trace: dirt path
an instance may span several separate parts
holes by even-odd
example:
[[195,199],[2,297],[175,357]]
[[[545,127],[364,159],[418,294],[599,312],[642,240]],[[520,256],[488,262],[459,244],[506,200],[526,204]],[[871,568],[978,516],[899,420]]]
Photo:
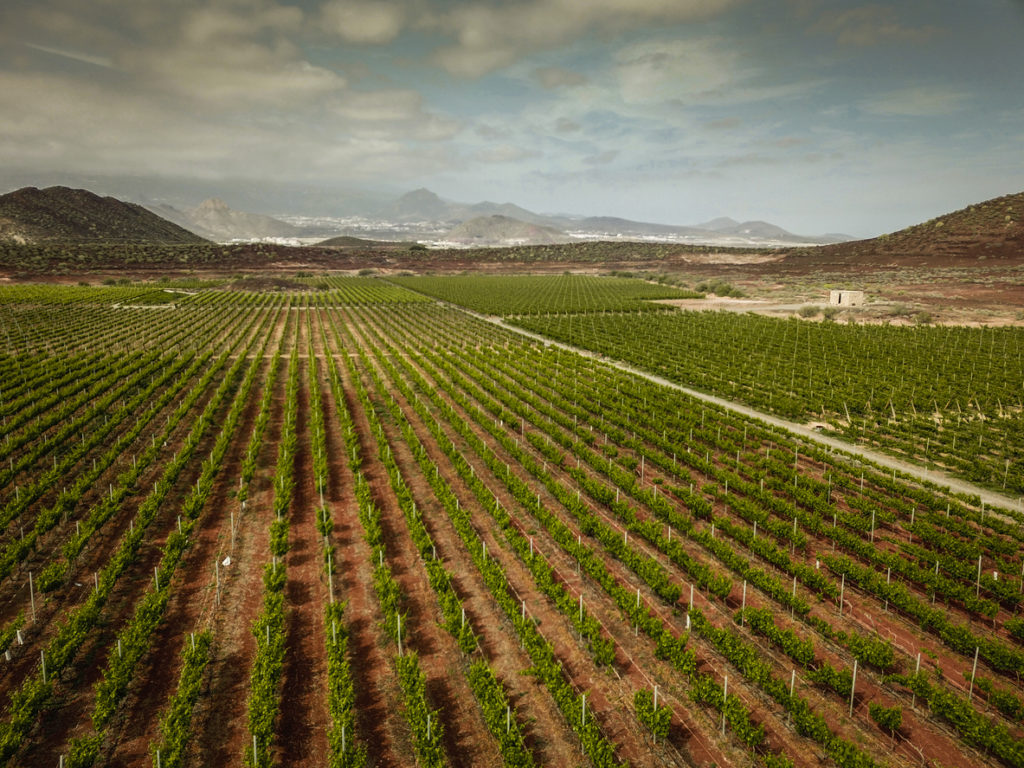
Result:
[[[213,614],[209,625],[214,637],[213,650],[206,674],[208,681],[195,709],[193,724],[196,737],[191,764],[201,766],[220,766],[239,765],[244,748],[248,745],[247,701],[251,663],[255,652],[255,640],[250,627],[262,608],[262,568],[269,560],[269,530],[272,506],[272,473],[283,420],[284,376],[285,362],[278,371],[271,413],[257,460],[257,471],[253,479],[245,510],[236,509],[236,534],[230,566],[220,569],[221,587],[221,608]],[[262,396],[262,388],[258,387],[253,390],[257,397]]]
[[[179,566],[176,578],[179,582],[169,602],[165,617],[153,637],[152,650],[138,670],[135,683],[122,708],[132,716],[123,718],[109,728],[107,765],[126,768],[139,765],[148,759],[150,744],[159,739],[159,717],[176,687],[181,667],[180,653],[191,631],[200,631],[212,623],[216,611],[216,561],[228,556],[238,560],[231,548],[231,515],[238,522],[241,515],[234,494],[255,417],[259,409],[259,390],[254,388],[250,395],[202,516],[195,530],[196,539]],[[266,377],[267,365],[259,376]]]
[[[865,722],[850,721],[845,715],[845,709],[835,697],[814,686],[802,686],[802,694],[817,710],[825,715],[838,734],[856,743],[864,743],[863,729],[875,730],[873,724],[866,720],[866,707],[858,706],[858,719]],[[703,599],[698,600],[709,619],[719,626],[732,626],[732,611],[740,607],[740,584],[736,582],[731,596],[724,605],[720,603],[704,603]],[[634,545],[639,551],[656,560],[684,586],[690,578],[656,549],[639,540],[635,540]],[[775,649],[747,633],[747,639],[759,648],[766,657],[774,662],[780,679],[787,678],[792,662]],[[771,712],[778,706],[768,699],[755,687],[747,686],[750,695],[760,703],[761,712]],[[748,591],[747,606],[754,607],[757,595],[774,611],[779,612],[779,606],[751,586]],[[591,509],[617,530],[621,525],[610,513],[603,511],[599,503],[591,501]],[[699,561],[708,555],[687,539],[681,537],[680,542],[689,553]],[[931,753],[938,754],[950,747],[948,740],[936,735],[931,746]],[[770,731],[776,739],[789,740],[788,728],[777,721]],[[549,465],[549,470],[569,487],[575,482],[559,469]],[[648,481],[655,482],[663,475],[656,465],[651,465],[646,476]],[[608,483],[606,479],[584,464],[581,468],[586,475],[603,483]],[[642,503],[635,507],[639,519],[653,519],[652,515]],[[713,665],[722,669],[728,674],[729,667],[724,665],[713,650],[709,658],[713,660]],[[858,701],[863,703],[868,698],[862,694],[878,688],[868,683],[858,695]],[[841,667],[849,668],[853,663],[848,652],[844,652]],[[766,562],[760,563],[770,572],[777,572],[777,568]],[[607,627],[615,627],[617,616],[609,616]],[[785,750],[789,755],[794,755],[793,746],[787,743]],[[568,435],[564,428],[554,426],[555,432]],[[652,669],[651,661],[645,661],[644,669]],[[530,431],[536,428],[536,415],[530,426]],[[917,755],[911,752],[905,757],[916,760]],[[568,580],[572,581],[573,573],[569,569]],[[865,680],[865,670],[861,670],[861,680]],[[629,572],[623,572],[624,578],[630,579]],[[617,445],[621,455],[626,449]],[[496,382],[500,378],[490,371]],[[488,370],[481,370],[482,375],[488,375]],[[515,381],[520,386],[527,386],[521,381]],[[715,510],[724,513],[728,511],[723,508]],[[777,574],[785,581],[785,574]],[[753,556],[754,560],[760,562],[760,558]],[[876,754],[880,760],[884,754]]]
[[[948,733],[948,728],[936,727],[934,723],[922,728],[921,721],[916,721],[912,731],[922,740],[920,745],[912,745],[906,740],[899,742],[899,752],[904,760],[916,761],[920,756],[919,748],[923,747],[924,753],[933,757],[942,755],[950,750],[956,750],[955,737]],[[861,734],[874,732],[878,728],[867,719],[865,701],[878,699],[890,705],[892,692],[882,695],[880,686],[873,681],[875,676],[862,668],[859,678],[856,710],[861,723],[856,727]],[[847,722],[845,706],[832,695],[816,687],[807,687],[804,695],[843,733],[848,727],[838,728],[838,724]],[[767,656],[774,659],[781,672],[787,672],[792,663],[773,648],[762,646]],[[728,625],[732,623],[728,612],[722,613],[722,606],[716,605],[708,609],[712,615],[718,615],[718,621]],[[849,668],[853,663],[850,655],[845,649],[841,652],[842,660],[841,667]],[[884,636],[889,634],[885,629],[888,620],[880,612],[876,614]],[[648,472],[648,479],[656,482],[660,474],[657,467],[651,466]],[[734,588],[734,594],[729,604],[734,608],[739,608],[738,588]],[[866,612],[862,614],[870,620],[870,626],[860,626],[870,632],[876,629],[874,620]],[[770,573],[778,570],[755,556],[754,560],[760,562]],[[832,615],[827,619],[838,627],[846,622]],[[748,596],[748,604],[753,604],[758,591],[751,589]],[[863,735],[854,735],[852,740],[856,743],[863,743]],[[805,553],[804,562],[813,562],[814,555]],[[778,606],[766,598],[771,609],[778,611]],[[689,546],[692,555],[700,557],[700,553]],[[851,612],[849,605],[844,619],[849,620]],[[972,759],[958,754],[961,762]],[[949,661],[948,656],[939,654],[941,659]],[[957,679],[964,670],[959,669],[956,674]],[[965,667],[969,675],[969,659]],[[761,645],[760,641],[750,638],[756,644]],[[597,476],[587,468],[587,474]],[[907,729],[911,728],[909,715]],[[673,570],[673,566],[667,564],[668,569]],[[728,511],[720,508],[719,513]],[[784,574],[776,574],[784,579]],[[951,670],[945,669],[948,676]],[[962,692],[967,693],[965,685]]]
[[307,360],[300,367],[300,381],[296,426],[297,442],[294,471],[295,480],[289,515],[290,519],[289,549],[286,558],[288,579],[285,587],[286,615],[286,645],[278,730],[281,761],[286,765],[326,765],[328,752],[327,733],[329,722],[327,703],[326,640],[322,608],[328,598],[323,572],[316,518],[319,498],[316,491],[311,450],[310,410],[311,405],[307,367],[315,361]]
[[[556,566],[559,580],[569,584],[572,591],[584,593],[589,613],[594,613],[596,606],[607,631],[616,635],[621,647],[614,676],[630,678],[630,682],[617,684],[606,675],[599,672],[560,613],[549,605],[546,597],[538,593],[531,576],[522,563],[504,548],[502,539],[489,515],[481,512],[475,526],[491,552],[500,560],[511,583],[527,601],[529,608],[541,621],[541,630],[554,644],[572,678],[587,689],[610,737],[623,748],[622,755],[642,765],[655,758],[659,764],[670,764],[677,758],[662,746],[652,747],[647,736],[627,713],[632,709],[632,691],[652,684],[638,666],[630,661],[639,646],[648,646],[646,639],[638,641],[623,623],[616,608],[604,609],[608,597],[587,579],[580,579],[575,572],[575,561],[570,562],[544,530],[533,531],[538,527],[532,518],[519,519],[523,514],[517,502],[508,495],[500,481],[491,474],[473,454],[473,450],[442,420],[442,427],[476,469],[485,483],[517,521],[520,531],[530,531],[552,565]],[[686,709],[689,703],[679,708],[675,745],[701,765],[729,763],[706,735],[701,733]],[[469,418],[463,415],[467,423],[505,460],[501,448]],[[454,472],[448,459],[439,456],[435,463],[448,475]],[[539,485],[536,490],[554,507],[561,506]],[[422,440],[432,452],[436,446],[432,436]],[[417,417],[413,417],[418,432],[427,432]],[[461,413],[461,409],[446,397],[449,404]],[[420,374],[430,378],[423,369],[419,369]]]
[[[136,606],[151,586],[154,570],[160,561],[167,538],[175,527],[178,513],[200,471],[201,458],[211,451],[217,433],[211,429],[197,445],[195,455],[180,476],[147,531],[136,558],[127,571],[119,578],[103,608],[103,619],[97,631],[61,677],[69,683],[69,690],[60,698],[61,716],[41,718],[39,733],[28,743],[28,751],[19,758],[23,764],[55,764],[71,739],[93,733],[91,717],[95,700],[94,684],[102,679],[108,656],[116,644],[116,633],[131,619]],[[120,532],[112,530],[109,525],[104,528],[105,537],[115,545],[120,541]],[[82,556],[92,561],[104,550],[94,547]],[[85,571],[91,574],[96,568],[91,566]]]
[[377,445],[365,416],[360,409],[356,423],[364,458],[375,457],[364,464],[364,472],[373,490],[374,499],[381,511],[381,521],[392,574],[404,594],[408,626],[408,646],[420,654],[420,666],[426,677],[428,694],[431,705],[440,709],[444,730],[445,752],[453,768],[472,768],[503,765],[495,741],[484,724],[467,681],[459,665],[450,661],[459,657],[460,652],[452,637],[441,630],[437,598],[429,584],[420,557],[409,536],[402,511],[390,487],[385,467],[376,459]]
[[[464,568],[452,570],[454,587],[466,610],[466,616],[478,637],[485,658],[505,685],[520,720],[524,724],[527,743],[542,765],[570,765],[579,758],[578,744],[544,686],[533,677],[522,673],[531,665],[529,657],[521,648],[508,620],[495,603],[476,569],[467,564]],[[467,555],[465,547],[422,474],[406,443],[391,432],[389,436],[397,461],[409,483],[437,549],[438,558],[447,562],[464,562]],[[423,424],[415,416],[406,402],[402,399],[403,410],[428,453],[441,475],[457,493],[461,506],[474,512],[474,527],[491,552],[498,556],[507,574],[510,570],[500,543],[488,522],[490,516],[480,509],[472,493],[455,474],[448,460],[436,447]]]
[[[321,387],[325,403],[325,427],[328,455],[328,502],[334,525],[331,536],[337,559],[334,585],[338,598],[346,601],[345,619],[349,632],[349,655],[356,701],[358,737],[367,748],[368,764],[385,768],[398,768],[407,764],[407,756],[414,754],[407,727],[399,712],[401,693],[398,681],[384,649],[384,639],[379,630],[381,616],[373,589],[372,552],[364,537],[353,492],[354,477],[349,465],[337,410],[350,408],[349,401],[337,403],[328,381],[321,381]],[[350,386],[344,385],[346,374],[343,365],[338,365],[347,396],[355,400]],[[328,346],[326,353],[337,357],[348,352]]]
[[[613,632],[622,647],[632,649],[630,652],[638,658],[644,658],[643,664],[645,670],[657,669],[658,665],[643,656],[647,643],[637,643],[630,633],[618,631],[622,626],[620,617],[614,608],[609,612],[604,612],[605,597],[600,591],[594,592],[587,579],[580,580],[574,573],[574,562],[555,548],[552,556],[561,564],[562,580],[572,585],[574,590],[586,593],[591,612],[598,611],[602,613],[606,629]],[[804,759],[812,764],[815,759],[805,743],[800,745],[792,742],[788,727],[773,717],[769,718],[775,723],[771,729],[776,750],[782,744],[783,751],[788,754],[805,753]],[[758,689],[743,685],[749,698],[759,702],[760,706],[754,708],[766,712],[775,711],[776,705],[768,700]],[[612,573],[616,573],[618,578],[627,585],[635,582],[635,577],[616,562],[603,558]],[[675,572],[677,568],[658,553],[651,550],[645,545],[637,541],[634,546],[660,562],[671,572]],[[571,487],[575,483],[560,469],[549,465],[549,470],[567,487]],[[723,620],[722,607],[717,605],[709,610],[718,615],[718,623],[731,624],[731,615],[725,614]],[[508,459],[503,453],[484,432],[478,430],[478,435],[499,453],[499,458]],[[706,659],[711,662],[711,667],[721,667],[722,663],[716,652],[710,652]],[[652,599],[648,590],[644,587],[645,599],[649,603]],[[818,695],[811,695],[811,701],[818,700],[818,706],[823,705]],[[544,540],[545,552],[550,544],[544,536],[539,536]],[[636,687],[643,687],[645,682],[635,682]],[[607,514],[595,509],[598,514],[607,518]],[[609,521],[613,527],[618,528],[616,521]],[[546,492],[538,486],[537,490],[546,496]],[[655,599],[652,603],[657,606],[660,602]],[[739,601],[737,588],[736,608]],[[734,675],[733,686],[738,683]],[[525,447],[529,452],[534,453],[530,447]],[[784,670],[788,672],[788,668],[783,663]],[[650,680],[646,680],[646,685],[650,686]],[[724,666],[727,675],[729,667]],[[462,410],[453,404],[457,411]],[[587,469],[587,474],[594,474]],[[670,625],[677,622],[669,621]],[[681,631],[682,627],[675,627]],[[471,423],[470,418],[465,420]],[[540,461],[540,456],[535,457]]]
[[837,438],[821,434],[805,425],[783,419],[734,402],[687,387],[619,360],[613,359],[586,349],[559,342],[539,334],[528,331],[506,322],[500,318],[480,314],[455,305],[439,302],[476,318],[512,332],[585,357],[599,360],[604,363],[657,384],[748,417],[757,419],[838,451],[854,455],[921,480],[948,486],[952,491],[979,496],[988,506],[1024,511],[1024,498],[1014,498],[994,492],[936,470],[931,470]]

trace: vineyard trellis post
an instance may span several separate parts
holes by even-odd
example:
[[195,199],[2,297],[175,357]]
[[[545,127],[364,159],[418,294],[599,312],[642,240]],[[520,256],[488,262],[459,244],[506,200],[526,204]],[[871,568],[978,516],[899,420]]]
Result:
[[723,702],[721,724],[721,733],[725,735],[726,717],[727,706],[728,688],[728,675],[724,675],[723,694]]
[[851,685],[851,689],[849,707],[849,716],[852,717],[853,713],[856,682],[858,661],[855,657],[853,665]]
[[[921,653],[919,652],[916,658],[915,673],[915,677],[919,673],[920,669]],[[916,690],[912,690],[912,709],[916,709]]]
[[968,700],[971,701],[973,694],[973,690],[977,668],[980,649],[980,646],[976,646],[969,689]]

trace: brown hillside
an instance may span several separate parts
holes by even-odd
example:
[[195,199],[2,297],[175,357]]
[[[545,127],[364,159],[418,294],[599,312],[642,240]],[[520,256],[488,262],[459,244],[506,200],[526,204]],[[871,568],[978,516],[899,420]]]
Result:
[[79,241],[171,243],[206,243],[204,239],[154,214],[141,206],[123,202],[112,197],[101,197],[89,191],[58,186],[42,189],[28,187],[0,196],[0,242],[26,243],[69,242]]
[[1024,260],[1024,192],[988,200],[899,231],[870,239],[792,251],[784,259],[790,263],[814,263],[829,264],[963,266],[988,260]]

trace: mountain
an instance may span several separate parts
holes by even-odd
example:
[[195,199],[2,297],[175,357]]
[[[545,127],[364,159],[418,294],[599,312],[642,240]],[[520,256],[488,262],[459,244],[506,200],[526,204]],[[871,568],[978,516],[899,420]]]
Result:
[[695,225],[695,228],[713,231],[723,231],[730,230],[740,225],[740,222],[728,217],[719,217],[709,221]]
[[487,246],[536,245],[562,243],[573,239],[555,228],[537,225],[501,215],[475,217],[460,224],[451,230],[443,237],[443,241],[464,245]]
[[696,225],[696,228],[726,235],[756,239],[782,241],[793,243],[835,243],[853,240],[852,236],[836,233],[832,233],[814,236],[806,236],[796,235],[776,225],[763,221],[757,220],[740,222],[728,217],[721,217]]
[[181,210],[165,204],[148,205],[147,208],[158,215],[206,238],[217,241],[244,240],[256,240],[266,238],[278,238],[297,237],[306,234],[302,229],[269,216],[234,210],[217,197],[205,200],[198,207]]
[[739,222],[725,216],[694,226],[671,225],[637,221],[611,216],[580,217],[538,214],[511,203],[484,202],[469,204],[447,201],[428,189],[420,188],[404,195],[380,213],[384,218],[404,226],[403,231],[414,225],[420,229],[420,234],[431,237],[450,226],[480,217],[501,216],[563,233],[570,232],[578,239],[621,239],[654,240],[748,247],[827,243],[852,239],[841,235],[807,237],[793,234],[778,226],[762,221]]
[[557,218],[535,213],[511,203],[502,204],[486,201],[468,206],[468,213],[472,216],[489,216],[498,215],[541,226],[554,227],[558,229],[564,229],[557,222]]
[[433,192],[424,188],[420,188],[403,195],[384,213],[387,217],[403,222],[419,221],[424,222],[440,222],[451,221],[461,217],[453,211],[464,207],[446,202]]
[[315,244],[317,246],[345,248],[382,248],[407,247],[411,244],[406,242],[385,241],[362,238],[351,236],[343,235],[324,240]]
[[812,260],[823,263],[856,264],[941,265],[966,265],[989,259],[1011,259],[1024,260],[1024,191],[988,200],[901,230],[874,238],[794,251],[786,257],[787,261]]
[[294,226],[266,215],[256,214],[233,210],[220,199],[212,198],[204,201],[197,207],[188,212],[191,221],[200,228],[215,235],[217,239],[225,240],[236,239],[254,239],[270,237],[293,237],[301,234],[301,230]]
[[639,222],[621,218],[608,216],[601,217],[589,217],[573,221],[571,227],[566,227],[575,232],[589,234],[601,234],[611,236],[658,237],[691,237],[707,233],[694,227]]
[[42,189],[28,187],[0,196],[0,241],[28,243],[71,241],[142,242],[159,243],[203,243],[204,239],[138,205],[123,202],[112,197],[101,197],[86,190],[57,186]]

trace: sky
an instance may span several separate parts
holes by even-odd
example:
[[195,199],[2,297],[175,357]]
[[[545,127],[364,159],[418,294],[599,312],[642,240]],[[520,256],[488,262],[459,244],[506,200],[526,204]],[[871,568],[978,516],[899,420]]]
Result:
[[1024,187],[1024,1],[964,0],[514,0],[172,0],[4,0],[0,8],[0,189],[86,179],[108,194],[123,189],[194,206],[212,189],[233,205],[263,206],[270,213],[298,213],[313,198],[322,212],[344,215],[360,190],[384,199],[421,186],[460,202],[512,202],[538,212],[619,216],[644,221],[689,225],[719,216],[766,220],[802,234],[834,232],[870,237]]

